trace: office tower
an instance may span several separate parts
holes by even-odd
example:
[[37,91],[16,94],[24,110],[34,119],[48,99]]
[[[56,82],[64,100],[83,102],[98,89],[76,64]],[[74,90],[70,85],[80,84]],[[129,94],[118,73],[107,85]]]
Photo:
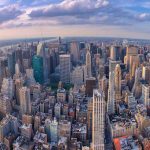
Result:
[[26,69],[26,82],[27,86],[30,86],[31,84],[31,86],[36,83],[36,82],[34,78],[33,71],[33,69]]
[[3,80],[1,90],[2,95],[6,96],[10,99],[12,99],[14,96],[14,83],[12,79],[13,78],[3,78]]
[[133,46],[127,46],[126,49],[126,55],[124,59],[124,63],[126,64],[128,69],[130,68],[130,57],[133,56],[137,56],[138,55],[138,51],[137,47]]
[[49,82],[50,70],[50,59],[49,48],[45,45],[47,44],[39,43],[37,47],[37,56],[40,56],[43,60],[43,72],[44,82],[47,83]]
[[23,79],[23,76],[21,72],[20,71],[20,67],[19,62],[16,62],[15,67],[15,73],[13,77],[14,80],[19,79]]
[[41,116],[39,115],[35,115],[34,120],[34,132],[36,132],[39,128],[41,124],[42,120]]
[[135,72],[135,77],[134,84],[132,90],[132,91],[134,94],[135,96],[136,94],[135,95],[137,87],[138,86],[141,74],[141,69],[139,68],[137,68]]
[[20,105],[19,91],[20,88],[23,87],[23,80],[20,78],[19,78],[15,80],[15,94],[16,104],[19,105]]
[[92,63],[91,65],[91,57],[90,50],[87,50],[86,57],[86,62],[87,76],[88,78],[92,76],[92,72],[91,67]]
[[8,64],[7,64],[9,72],[12,78],[15,73],[15,52],[14,51],[7,54],[7,56]]
[[137,103],[137,101],[136,101],[134,96],[133,93],[129,93],[131,94],[128,94],[128,100],[127,105],[128,103],[128,107],[131,111],[131,109],[134,110],[135,110]]
[[106,76],[102,76],[104,77],[101,79],[99,79],[99,90],[100,88],[103,92],[104,90],[105,97],[105,101],[109,100],[108,99],[108,78],[107,80]]
[[143,66],[142,69],[142,79],[146,81],[148,82],[146,83],[150,83],[150,67],[148,66]]
[[94,90],[93,93],[93,115],[92,120],[93,118],[92,127],[92,140],[93,150],[104,150],[105,148],[104,144],[105,134],[105,102],[104,93],[101,91],[100,93],[98,90]]
[[57,144],[58,140],[58,123],[56,119],[55,117],[53,121],[51,121],[50,126],[50,132],[51,142],[56,142]]
[[[15,50],[15,62],[18,62],[19,65],[22,66],[22,59],[23,61],[22,56],[22,49],[18,48],[20,49]],[[20,68],[21,73],[23,70],[23,68]]]
[[7,96],[1,95],[0,96],[0,113],[1,111],[2,115],[6,116],[4,115],[8,114],[12,112],[12,103],[11,105],[12,99],[8,98]]
[[116,65],[121,63],[119,62],[121,61],[117,61],[109,60],[109,72],[114,72],[115,70]]
[[25,72],[25,70],[31,68],[31,58],[32,58],[31,54],[30,49],[26,49],[22,51],[22,58],[23,58],[22,62],[23,72]]
[[3,142],[4,142],[4,139],[5,137],[10,135],[10,133],[15,136],[17,136],[19,132],[18,133],[19,123],[16,117],[9,115],[5,115],[7,116],[3,118],[0,123],[0,141]]
[[88,134],[88,138],[91,142],[92,138],[92,121],[93,107],[93,98],[91,98],[88,100],[88,104],[87,109],[88,110],[87,115],[87,120]]
[[5,57],[1,57],[0,60],[0,88],[2,83],[3,78],[7,77],[6,76],[6,72],[7,60]]
[[71,42],[70,45],[70,49],[71,55],[73,62],[74,66],[75,65],[78,63],[80,54],[79,51],[79,43],[74,41],[75,42]]
[[60,80],[65,83],[70,83],[70,78],[71,64],[70,55],[68,54],[64,54],[66,55],[61,55],[59,56],[60,62]]
[[102,64],[100,65],[99,66],[99,77],[101,80],[104,75],[104,69],[105,69],[103,64]]
[[109,75],[109,83],[108,96],[107,109],[107,113],[110,114],[114,114],[115,112],[115,91],[114,78],[114,74],[115,76],[114,72],[110,72]]
[[36,81],[37,82],[41,84],[45,83],[44,82],[44,78],[43,71],[44,68],[43,67],[43,58],[39,56],[35,55],[32,60],[32,67],[34,71],[34,77]]
[[31,104],[30,93],[30,89],[26,87],[23,87],[19,89],[19,93],[20,103],[20,110],[22,115],[25,114],[31,114]]
[[134,56],[130,56],[129,69],[130,75],[130,79],[134,78],[136,69],[137,68],[139,64],[139,60],[138,55]]
[[111,46],[110,53],[110,58],[111,60],[118,61],[120,58],[119,59],[120,55],[120,47],[118,46]]
[[75,67],[71,74],[71,82],[72,84],[81,85],[84,83],[84,68],[81,66],[77,66],[79,67]]
[[142,97],[144,104],[146,107],[150,107],[150,86],[148,85],[142,85]]
[[96,87],[96,78],[94,77],[89,77],[91,78],[87,78],[86,81],[86,88],[85,86],[86,90],[85,88],[85,94],[90,97],[92,97],[93,93],[93,89],[97,88]]
[[115,73],[114,78],[115,76],[114,80],[115,78],[115,99],[117,103],[121,100],[121,78],[122,78],[120,65],[118,63],[115,68]]
[[59,119],[61,115],[61,106],[62,108],[61,103],[56,103],[54,109],[54,113],[56,118]]

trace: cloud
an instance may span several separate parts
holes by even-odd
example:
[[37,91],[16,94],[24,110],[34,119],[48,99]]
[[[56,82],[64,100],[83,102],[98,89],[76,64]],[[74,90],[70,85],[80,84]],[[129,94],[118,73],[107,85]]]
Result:
[[101,7],[105,7],[109,5],[109,2],[106,0],[65,0],[57,4],[52,4],[48,5],[48,6],[33,10],[32,9],[31,13],[28,15],[33,18],[48,17],[68,16],[72,16],[81,15],[81,16],[85,14],[92,14],[99,10]]
[[137,18],[138,20],[143,21],[150,21],[150,14],[148,13],[142,13],[138,15]]
[[0,24],[7,21],[15,19],[24,12],[18,9],[18,5],[8,5],[10,6],[0,8]]

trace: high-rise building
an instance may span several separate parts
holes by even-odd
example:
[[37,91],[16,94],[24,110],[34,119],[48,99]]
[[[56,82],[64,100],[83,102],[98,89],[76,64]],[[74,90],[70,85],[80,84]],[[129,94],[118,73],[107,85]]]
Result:
[[35,84],[36,82],[34,78],[33,71],[33,69],[26,69],[26,82],[27,86],[29,86]]
[[107,109],[107,113],[110,114],[114,114],[115,112],[115,92],[114,77],[114,72],[110,72],[109,75],[109,83],[108,96]]
[[86,85],[85,94],[90,97],[92,97],[93,93],[93,89],[97,88],[96,87],[96,78],[94,77],[89,77],[91,78],[87,78],[86,81]]
[[117,64],[120,64],[120,61],[117,61],[109,60],[109,72],[111,72],[115,71],[115,68]]
[[15,135],[16,136],[17,136],[19,132],[18,131],[19,125],[18,121],[16,117],[10,115],[6,115],[6,117],[1,120],[0,125],[0,141],[3,142],[5,141],[3,141],[5,137],[9,135],[10,133]]
[[150,82],[150,67],[148,66],[143,66],[142,69],[142,79],[148,82],[149,84]]
[[49,48],[45,45],[47,44],[43,43],[40,42],[37,47],[37,56],[40,56],[43,60],[43,72],[44,82],[47,83],[49,82],[50,70],[50,59]]
[[92,121],[93,107],[93,98],[91,98],[88,100],[88,104],[87,109],[88,109],[87,116],[87,120],[88,134],[88,139],[91,140],[92,138]]
[[70,55],[68,54],[63,54],[65,55],[61,55],[59,56],[60,62],[60,80],[65,83],[70,83],[70,78],[71,64]]
[[91,77],[92,75],[91,64],[92,66],[91,61],[91,55],[90,50],[87,50],[86,57],[86,65],[87,73],[87,77]]
[[72,72],[71,75],[71,83],[79,85],[82,85],[84,82],[84,68],[81,66],[76,67]]
[[11,113],[12,112],[12,108],[11,101],[13,100],[7,97],[8,96],[0,95],[0,112],[5,116],[7,114]]
[[130,57],[133,56],[137,56],[138,55],[138,51],[137,47],[133,46],[127,46],[126,49],[126,56],[124,58],[124,62],[127,66],[127,68],[130,68]]
[[79,43],[77,42],[71,42],[70,45],[70,50],[72,59],[74,64],[78,64],[77,63],[79,60],[79,55],[80,57],[79,52]]
[[14,94],[14,83],[12,79],[13,78],[3,78],[2,86],[1,89],[1,93],[11,99],[13,98]]
[[15,94],[16,104],[19,105],[20,105],[19,91],[20,88],[23,87],[23,80],[20,78],[19,78],[15,80]]
[[101,91],[100,93],[98,90],[94,90],[93,95],[93,115],[92,119],[93,117],[92,130],[92,144],[93,150],[104,150],[105,148],[104,140],[105,138],[105,102],[104,93]]
[[30,93],[30,89],[26,87],[23,87],[19,89],[19,93],[20,103],[20,110],[22,115],[25,114],[31,114],[31,104]]
[[55,120],[55,117],[53,121],[51,121],[50,126],[50,132],[51,142],[58,142],[58,123],[56,119]]
[[35,55],[32,60],[32,67],[34,71],[34,77],[36,81],[37,82],[41,84],[45,83],[44,82],[44,78],[43,71],[44,68],[43,67],[43,58],[39,56]]
[[120,52],[120,47],[118,46],[111,46],[110,53],[110,59],[116,61],[117,61],[121,58],[119,58],[120,54],[119,56]]
[[7,54],[7,58],[8,62],[7,63],[9,64],[7,64],[9,72],[12,78],[15,72],[15,52],[13,51]]
[[115,83],[115,98],[116,102],[119,102],[121,99],[121,78],[122,78],[120,65],[118,63],[115,68],[115,76],[114,74],[115,80],[114,79]]
[[148,85],[142,85],[142,96],[144,103],[146,107],[150,107],[150,86]]

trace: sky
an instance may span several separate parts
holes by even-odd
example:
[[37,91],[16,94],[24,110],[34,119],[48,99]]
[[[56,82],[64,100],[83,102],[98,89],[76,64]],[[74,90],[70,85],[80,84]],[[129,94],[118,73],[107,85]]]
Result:
[[63,37],[68,36],[108,37],[138,38],[141,39],[150,39],[150,0],[0,0],[0,39],[28,38],[36,37],[61,36]]

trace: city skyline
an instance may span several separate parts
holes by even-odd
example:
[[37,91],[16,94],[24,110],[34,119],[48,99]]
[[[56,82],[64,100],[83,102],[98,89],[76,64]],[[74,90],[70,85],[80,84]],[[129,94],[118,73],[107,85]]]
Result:
[[136,0],[128,0],[124,2],[123,0],[67,0],[40,0],[42,1],[34,0],[33,1],[27,0],[26,1],[20,0],[0,0],[0,39],[8,39],[37,37],[54,36],[78,36],[109,37],[113,37],[150,39],[150,31],[149,27],[150,23],[150,2],[147,0],[140,1]]

